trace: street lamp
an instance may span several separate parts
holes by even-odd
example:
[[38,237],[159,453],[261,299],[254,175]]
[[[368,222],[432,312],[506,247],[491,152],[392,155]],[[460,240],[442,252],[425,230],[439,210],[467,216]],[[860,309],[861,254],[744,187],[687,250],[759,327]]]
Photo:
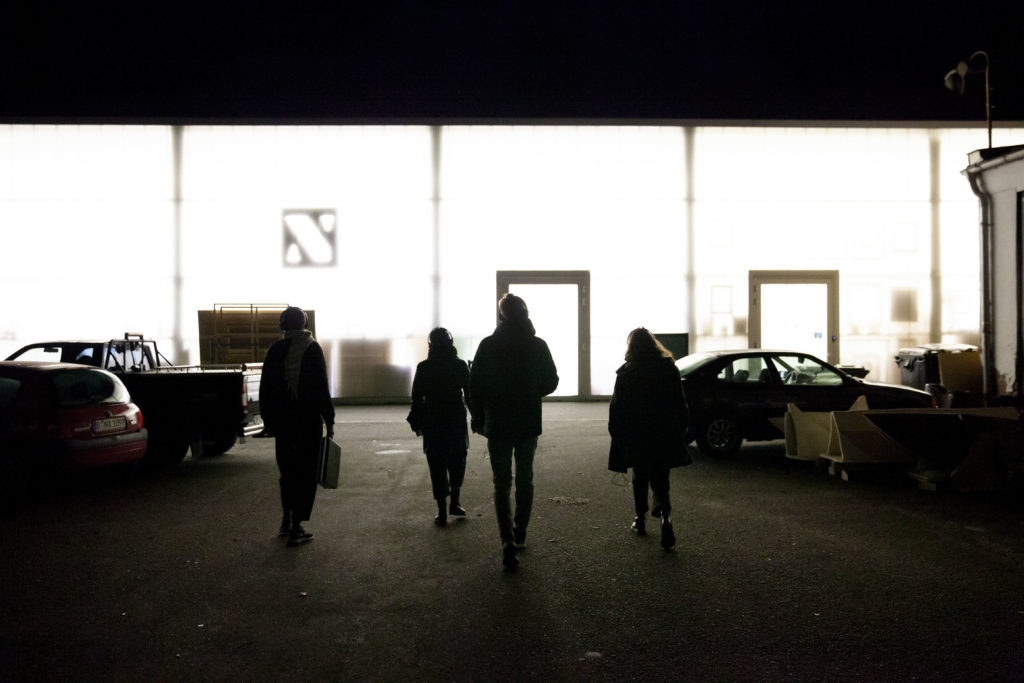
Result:
[[[992,126],[990,90],[990,65],[987,53],[979,50],[970,55],[967,61],[960,61],[955,69],[949,71],[945,77],[945,86],[950,90],[960,95],[964,95],[967,76],[979,73],[985,73],[985,96],[986,116],[988,131],[988,148],[992,148]],[[983,57],[985,63],[981,66],[976,67],[971,64],[976,57]]]

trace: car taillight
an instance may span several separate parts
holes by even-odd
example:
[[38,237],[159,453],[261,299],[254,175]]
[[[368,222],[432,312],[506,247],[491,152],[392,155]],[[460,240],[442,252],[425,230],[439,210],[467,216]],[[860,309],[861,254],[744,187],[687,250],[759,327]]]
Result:
[[138,424],[140,430],[145,427],[144,423],[143,414],[141,410],[137,411]]

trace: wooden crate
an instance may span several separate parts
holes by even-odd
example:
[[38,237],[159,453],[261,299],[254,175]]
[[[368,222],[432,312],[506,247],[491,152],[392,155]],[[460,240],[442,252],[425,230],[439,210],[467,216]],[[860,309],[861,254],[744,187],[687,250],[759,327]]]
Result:
[[[269,347],[282,336],[279,324],[279,315],[289,304],[215,304],[212,310],[198,310],[198,318],[200,345],[200,363],[205,364],[233,364],[262,362]],[[308,317],[308,328],[315,334],[315,311],[306,310]]]

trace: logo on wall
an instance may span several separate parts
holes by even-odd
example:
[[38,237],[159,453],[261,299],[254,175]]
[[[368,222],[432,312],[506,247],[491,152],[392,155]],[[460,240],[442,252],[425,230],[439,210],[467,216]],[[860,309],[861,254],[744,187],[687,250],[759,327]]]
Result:
[[336,211],[332,209],[297,209],[283,211],[284,252],[283,259],[285,267],[316,266],[331,266],[336,264],[336,232],[337,222]]

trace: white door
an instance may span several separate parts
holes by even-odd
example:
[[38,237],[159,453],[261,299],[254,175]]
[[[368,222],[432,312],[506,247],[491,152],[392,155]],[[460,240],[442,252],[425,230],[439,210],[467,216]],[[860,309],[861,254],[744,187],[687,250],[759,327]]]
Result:
[[748,339],[751,348],[775,349],[807,352],[831,363],[837,363],[839,358],[838,319],[838,271],[750,271],[750,301]]

